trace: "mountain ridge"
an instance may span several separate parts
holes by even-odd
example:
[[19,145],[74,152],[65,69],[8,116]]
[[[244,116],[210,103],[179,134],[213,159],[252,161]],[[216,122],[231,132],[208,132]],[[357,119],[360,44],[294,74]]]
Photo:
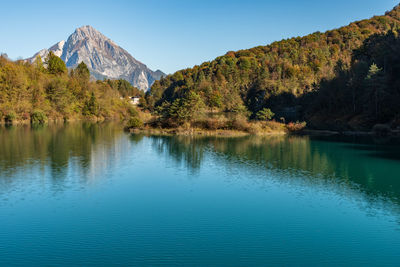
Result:
[[39,54],[44,59],[50,51],[61,58],[66,64],[67,68],[75,68],[80,62],[84,62],[88,67],[93,77],[97,79],[124,79],[128,81],[134,86],[144,91],[148,90],[153,83],[165,75],[162,71],[158,70],[154,71],[150,70],[145,64],[137,60],[124,49],[119,46],[113,41],[91,26],[87,25],[78,28],[68,37],[67,41],[61,41],[52,46],[48,49],[43,49],[38,52],[32,57],[27,59],[29,62],[33,63]]

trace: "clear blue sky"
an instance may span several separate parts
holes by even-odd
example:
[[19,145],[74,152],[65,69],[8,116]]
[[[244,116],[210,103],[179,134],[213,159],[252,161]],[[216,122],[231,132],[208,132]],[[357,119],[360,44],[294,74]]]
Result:
[[345,25],[353,21],[381,14],[397,5],[400,0],[337,0],[333,1],[317,0],[159,0],[142,0],[74,1],[25,1],[14,0],[1,2],[0,29],[0,52],[5,52],[13,59],[29,57],[42,48],[47,48],[61,40],[65,40],[78,26],[91,25],[110,38],[152,69],[160,69],[168,73],[214,59],[230,50],[238,50],[266,44],[285,38],[303,35],[317,31],[323,31]]

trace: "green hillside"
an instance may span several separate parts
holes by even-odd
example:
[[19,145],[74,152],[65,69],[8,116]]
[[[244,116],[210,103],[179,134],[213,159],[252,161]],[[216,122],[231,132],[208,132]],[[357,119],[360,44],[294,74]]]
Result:
[[198,96],[208,111],[217,111],[225,113],[243,114],[254,120],[260,110],[271,109],[277,120],[306,120],[309,126],[317,128],[362,129],[370,128],[377,123],[391,123],[396,126],[400,109],[397,104],[400,100],[399,43],[398,33],[400,29],[400,7],[398,6],[384,15],[352,23],[350,25],[323,33],[318,32],[302,37],[293,38],[254,48],[228,53],[211,61],[175,73],[155,82],[147,96],[145,105],[151,110],[170,110],[172,105],[178,106],[190,100],[194,95]]

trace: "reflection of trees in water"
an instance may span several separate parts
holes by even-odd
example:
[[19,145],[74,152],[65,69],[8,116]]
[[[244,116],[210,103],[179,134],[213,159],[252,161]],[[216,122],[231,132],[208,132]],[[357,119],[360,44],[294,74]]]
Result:
[[[95,154],[93,151],[97,149],[103,149],[107,150],[115,147],[115,143],[118,136],[122,134],[120,127],[110,124],[103,124],[78,123],[70,125],[58,124],[31,128],[30,126],[0,127],[0,171],[2,175],[3,182],[19,170],[35,166],[43,169],[48,166],[50,170],[52,180],[56,183],[61,183],[66,177],[68,173],[68,168],[73,160],[74,167],[80,168],[83,173],[83,177],[88,178],[87,172],[92,168],[96,168],[93,164],[101,165],[105,159],[94,160]],[[102,155],[108,155],[108,153],[99,153]]]
[[184,163],[187,168],[194,172],[200,168],[207,146],[203,139],[178,136],[174,137],[152,137],[152,146],[158,153],[163,154],[168,153],[166,154],[170,156],[179,164]]
[[[376,196],[384,196],[400,202],[400,181],[397,176],[400,171],[398,146],[373,145],[369,143],[359,144],[340,142],[334,142],[330,139],[324,140],[312,140],[308,137],[245,137],[241,138],[191,137],[177,136],[175,137],[150,137],[153,149],[187,168],[193,172],[198,172],[202,166],[202,162],[211,156],[214,163],[228,168],[235,167],[255,168],[259,170],[274,171],[290,173],[293,178],[299,177],[304,172],[309,184],[324,181],[335,184],[340,184],[364,193],[372,198]],[[30,178],[27,171],[31,168],[43,169],[49,172],[54,185],[63,186],[68,173],[72,169],[74,173],[78,173],[84,183],[95,177],[110,164],[114,164],[122,154],[121,150],[128,148],[121,137],[124,135],[119,125],[105,124],[73,124],[71,125],[51,125],[32,129],[28,126],[20,126],[8,128],[0,127],[0,183],[6,186],[12,184],[16,176],[26,179]],[[141,144],[144,136],[131,135],[129,144]]]
[[185,162],[186,166],[194,170],[198,170],[208,150],[215,152],[217,161],[226,166],[248,163],[257,168],[271,169],[293,173],[295,178],[297,173],[306,173],[310,183],[319,182],[323,179],[329,182],[349,186],[372,197],[382,196],[399,201],[400,197],[400,182],[397,178],[400,171],[400,165],[398,161],[388,160],[383,156],[378,156],[385,153],[371,155],[365,153],[365,148],[376,151],[396,148],[377,146],[373,144],[358,145],[354,144],[349,147],[349,144],[343,143],[312,140],[308,137],[251,137],[237,138],[181,137],[153,137],[153,146],[161,153],[167,153],[179,163]]

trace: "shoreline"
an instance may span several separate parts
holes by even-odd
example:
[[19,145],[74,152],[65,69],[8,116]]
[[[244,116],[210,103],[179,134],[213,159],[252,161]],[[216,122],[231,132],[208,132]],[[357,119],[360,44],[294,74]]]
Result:
[[[300,131],[276,130],[253,132],[242,130],[221,129],[213,130],[198,128],[156,128],[152,127],[136,128],[125,128],[123,129],[130,134],[139,134],[165,136],[188,136],[233,137],[256,136],[286,136],[291,135],[296,136],[342,136],[365,137],[389,137],[400,138],[400,130],[392,130],[388,132],[360,131],[342,131],[328,130],[304,129]],[[123,121],[119,120],[111,119],[78,118],[77,118],[73,118],[66,121],[62,119],[49,119],[46,123],[37,125],[49,125],[75,123],[99,123],[116,122],[121,123],[121,128],[123,128]],[[0,122],[0,126],[37,126],[36,124],[32,124],[30,120],[19,120],[12,123],[13,124],[8,124],[3,121]]]
[[197,128],[184,129],[184,128],[132,128],[124,130],[133,135],[134,134],[156,135],[163,136],[199,136],[226,137],[233,137],[256,136],[290,136],[288,135],[297,136],[343,136],[366,137],[400,137],[400,131],[396,130],[392,131],[389,133],[382,134],[371,131],[342,131],[322,130],[306,129],[298,132],[282,131],[270,131],[251,133],[246,131],[236,130],[227,130],[223,129],[215,130],[208,130]]
[[144,134],[148,135],[171,136],[203,136],[208,137],[206,136],[219,137],[236,137],[253,136],[251,135],[258,136],[279,136],[288,135],[289,133],[284,131],[280,131],[262,132],[254,134],[245,131],[235,130],[207,130],[195,128],[188,129],[178,128],[143,128],[141,129],[127,129],[125,130],[131,134]]
[[29,126],[44,125],[49,125],[67,123],[85,122],[90,123],[95,123],[112,122],[119,121],[121,122],[122,120],[113,119],[97,118],[83,118],[85,117],[81,118],[77,117],[79,118],[71,118],[66,120],[62,118],[50,119],[48,119],[45,123],[37,124],[32,123],[30,119],[22,120],[16,120],[11,123],[7,123],[2,120],[0,122],[0,126],[24,126],[31,125]]
[[388,132],[384,132],[364,131],[340,131],[326,130],[322,130],[306,129],[296,134],[300,135],[319,136],[344,136],[365,137],[375,137],[373,136],[380,137],[400,137],[400,130],[392,130]]

